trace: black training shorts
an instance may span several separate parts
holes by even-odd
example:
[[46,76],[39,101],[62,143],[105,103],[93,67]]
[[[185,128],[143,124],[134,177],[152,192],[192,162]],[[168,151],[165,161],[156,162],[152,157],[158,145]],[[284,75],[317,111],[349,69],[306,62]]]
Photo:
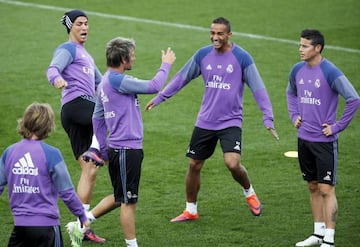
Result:
[[338,141],[328,142],[311,142],[303,140],[298,137],[298,151],[300,168],[303,175],[304,180],[309,181],[314,181],[327,184],[334,185],[336,184],[336,177],[338,161]]
[[198,160],[205,160],[209,158],[213,154],[218,141],[219,139],[223,153],[232,152],[241,154],[241,147],[242,129],[238,127],[230,127],[225,129],[219,130],[208,130],[196,127],[195,127],[193,131],[191,139],[186,154],[187,157]]
[[144,156],[142,149],[117,149],[109,148],[109,163],[108,167],[111,180],[114,191],[115,202],[128,203],[137,203],[138,197],[139,184],[140,180],[141,172],[142,161]]
[[76,160],[86,151],[87,151],[91,144],[93,134],[92,117],[94,109],[95,103],[86,98],[79,97],[63,105],[61,112],[61,119],[62,125],[68,136],[70,140],[71,146]]
[[9,240],[8,247],[18,247],[22,246],[33,247],[63,247],[63,241],[60,226],[14,226],[14,227]]

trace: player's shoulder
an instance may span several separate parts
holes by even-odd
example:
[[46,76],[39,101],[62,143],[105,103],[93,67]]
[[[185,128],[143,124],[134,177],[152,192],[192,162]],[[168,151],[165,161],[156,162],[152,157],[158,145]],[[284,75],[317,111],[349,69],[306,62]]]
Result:
[[233,43],[232,50],[234,52],[242,53],[250,55],[250,53],[245,49],[239,45],[235,43]]
[[76,43],[68,41],[69,42],[65,42],[59,45],[56,50],[57,50],[57,53],[61,52],[62,53],[67,53],[71,54],[72,57],[74,57],[76,53],[77,46]]
[[333,81],[342,76],[343,76],[343,72],[333,63],[325,58],[322,59],[320,66],[323,73],[327,79],[329,83],[333,82]]
[[251,54],[246,50],[240,46],[234,43],[231,49],[231,52],[241,66],[241,67],[246,68],[251,65],[254,64],[254,60]]
[[209,53],[213,50],[213,46],[212,45],[209,45],[202,47],[197,50],[196,53],[198,55],[203,56]]
[[59,148],[56,147],[46,143],[42,141],[39,142],[41,146],[46,159],[46,163],[49,169],[50,169],[57,165],[58,164],[63,163],[64,161],[62,154]]
[[46,156],[47,160],[59,160],[63,159],[60,149],[59,149],[56,147],[46,143],[42,141],[39,142],[39,143],[43,151],[45,156]]
[[235,43],[233,43],[231,50],[231,51],[235,56],[239,57],[243,57],[247,58],[252,59],[252,56],[249,51],[248,51],[239,45]]
[[66,42],[65,42],[59,45],[58,48],[59,49],[64,49],[71,50],[76,49],[76,43],[68,41]]
[[39,143],[42,148],[45,152],[50,154],[52,155],[59,154],[61,153],[60,149],[54,146],[44,142],[45,141],[40,141]]
[[296,63],[292,66],[291,71],[292,73],[296,73],[307,64],[306,63],[305,61],[301,61],[297,63]]
[[212,45],[209,45],[202,47],[197,50],[194,54],[191,60],[192,61],[196,62],[194,63],[200,64],[200,63],[207,55],[213,51],[213,47]]
[[124,79],[132,76],[128,75],[114,71],[112,71],[108,70],[105,75],[103,81],[111,85],[115,85],[114,84],[119,86]]
[[324,59],[321,61],[320,68],[321,66],[322,70],[329,71],[340,71],[340,69],[333,63],[327,59],[326,58],[322,58]]
[[12,149],[13,151],[14,149],[18,144],[19,143],[14,143],[10,145],[11,146],[6,147],[2,154],[1,153],[1,157],[2,161],[5,161],[9,153],[11,153]]

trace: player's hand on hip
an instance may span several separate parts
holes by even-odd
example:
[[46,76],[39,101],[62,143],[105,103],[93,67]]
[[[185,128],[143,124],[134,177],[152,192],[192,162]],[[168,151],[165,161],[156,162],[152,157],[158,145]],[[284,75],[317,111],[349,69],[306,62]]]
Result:
[[295,121],[294,123],[294,127],[297,128],[299,128],[301,125],[302,120],[301,116],[298,116]]
[[325,128],[322,129],[322,133],[326,136],[327,136],[327,137],[332,135],[333,134],[332,132],[331,125],[327,124],[323,124],[321,125]]

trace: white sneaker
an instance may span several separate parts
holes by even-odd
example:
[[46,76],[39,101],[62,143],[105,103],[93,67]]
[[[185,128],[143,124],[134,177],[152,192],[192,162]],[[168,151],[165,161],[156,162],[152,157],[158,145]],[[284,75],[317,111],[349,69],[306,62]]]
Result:
[[72,247],[80,247],[82,246],[82,242],[84,237],[84,233],[81,229],[80,225],[78,221],[73,221],[75,222],[69,222],[66,226],[66,228],[70,238],[71,244]]
[[321,247],[335,247],[334,243],[331,243],[324,241],[323,242],[320,246]]
[[[322,244],[323,240],[323,238],[322,236],[313,234],[314,235],[312,235],[306,239],[295,244],[297,245],[294,246],[299,247],[304,247],[318,245]],[[327,247],[326,245],[325,247]]]

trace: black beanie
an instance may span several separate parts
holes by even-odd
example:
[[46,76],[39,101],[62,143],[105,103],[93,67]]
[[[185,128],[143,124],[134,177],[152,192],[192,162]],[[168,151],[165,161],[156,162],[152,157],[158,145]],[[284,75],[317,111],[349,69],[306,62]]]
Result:
[[67,30],[68,34],[69,33],[74,21],[80,16],[83,16],[87,18],[87,15],[82,11],[78,9],[74,9],[76,10],[72,10],[65,13],[64,14],[60,21],[62,24],[66,26]]

